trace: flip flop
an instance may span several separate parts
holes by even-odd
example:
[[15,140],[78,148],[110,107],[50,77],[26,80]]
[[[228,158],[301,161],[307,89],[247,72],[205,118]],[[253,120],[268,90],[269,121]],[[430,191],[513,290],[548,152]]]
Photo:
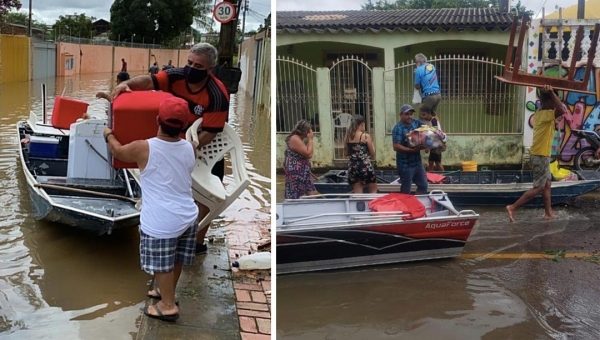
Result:
[[179,313],[178,313],[171,315],[164,315],[157,305],[155,304],[156,305],[152,305],[158,314],[159,315],[150,314],[149,311],[149,307],[145,307],[143,311],[145,312],[143,313],[149,317],[157,319],[164,321],[172,322],[176,321],[179,317]]
[[[146,294],[147,297],[159,300],[162,300],[162,296],[160,294],[154,295],[150,294]],[[177,299],[175,299],[175,303],[178,307],[179,305],[179,300]],[[154,290],[156,293],[157,289],[156,289],[151,289]]]

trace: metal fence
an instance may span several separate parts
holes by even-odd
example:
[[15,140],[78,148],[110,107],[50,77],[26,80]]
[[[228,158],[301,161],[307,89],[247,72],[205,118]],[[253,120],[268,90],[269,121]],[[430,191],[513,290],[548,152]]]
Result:
[[97,45],[113,46],[124,47],[141,48],[148,49],[166,49],[168,48],[158,44],[137,43],[129,41],[114,41],[106,39],[98,38],[85,38],[75,37],[62,35],[57,37],[56,41],[78,44]]
[[311,121],[314,132],[319,132],[318,101],[317,91],[316,70],[311,66],[299,60],[278,56],[276,60],[276,132],[291,132],[297,122],[301,119],[307,119]]
[[[525,103],[525,91],[520,87],[499,81],[494,76],[503,74],[504,62],[479,55],[444,55],[431,58],[427,61],[436,67],[442,98],[437,111],[442,128],[446,133],[463,134],[523,134]],[[396,83],[395,93],[386,93],[386,131],[389,135],[398,120],[398,110],[400,105],[412,102],[414,91],[414,71],[417,65],[412,61],[407,61],[390,70],[386,70],[386,78],[392,73]]]

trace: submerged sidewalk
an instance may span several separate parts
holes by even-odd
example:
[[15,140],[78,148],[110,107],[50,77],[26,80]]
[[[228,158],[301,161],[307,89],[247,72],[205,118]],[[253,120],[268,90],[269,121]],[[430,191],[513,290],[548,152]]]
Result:
[[[219,340],[266,340],[271,338],[271,323],[270,270],[243,271],[232,269],[230,263],[239,257],[257,250],[259,244],[270,238],[270,228],[266,223],[247,224],[233,223],[225,228],[225,237],[218,238],[208,245],[208,253],[197,257],[196,265],[185,266],[178,284],[176,295],[180,302],[180,318],[174,323],[165,322],[142,315],[136,340],[172,340],[176,339]],[[157,300],[147,299],[146,306],[157,302]]]

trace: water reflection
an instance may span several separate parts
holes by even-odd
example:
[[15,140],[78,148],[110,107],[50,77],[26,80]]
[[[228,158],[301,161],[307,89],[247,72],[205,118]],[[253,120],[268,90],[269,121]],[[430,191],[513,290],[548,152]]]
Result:
[[[0,84],[0,338],[5,339],[93,339],[97,338],[134,339],[147,282],[151,278],[139,269],[138,236],[136,229],[120,230],[107,237],[97,237],[60,225],[33,220],[25,181],[18,159],[16,122],[27,118],[31,109],[41,118],[42,107],[41,84],[46,83],[48,96],[47,105],[51,111],[55,96],[63,93],[67,96],[86,101],[91,105],[88,111],[92,117],[105,117],[107,101],[94,99],[98,91],[110,92],[115,83],[113,74],[102,74],[48,79],[41,81]],[[232,101],[230,121],[241,136],[246,154],[246,165],[252,181],[251,186],[222,216],[220,223],[237,220],[246,221],[268,218],[270,195],[270,158],[269,147],[270,124],[266,117],[259,117],[252,110],[251,101],[240,96]],[[232,178],[226,178],[228,184]]]

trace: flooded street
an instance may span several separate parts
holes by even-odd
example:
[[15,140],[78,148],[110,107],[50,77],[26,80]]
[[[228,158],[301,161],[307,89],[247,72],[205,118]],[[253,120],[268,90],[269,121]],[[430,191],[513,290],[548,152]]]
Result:
[[[0,339],[135,339],[147,286],[151,277],[140,270],[139,261],[139,236],[136,228],[115,231],[112,235],[99,237],[61,225],[37,221],[33,218],[25,181],[18,158],[18,141],[15,124],[20,120],[26,119],[31,109],[41,118],[42,106],[40,80],[28,83],[0,83],[0,335]],[[240,134],[246,154],[246,165],[252,184],[215,223],[209,235],[223,235],[223,226],[233,221],[252,221],[270,219],[270,157],[270,117],[260,116],[253,111],[252,102],[239,95],[232,102],[229,122]],[[50,114],[55,96],[64,92],[65,96],[83,100],[91,104],[88,110],[92,117],[105,117],[107,101],[94,99],[98,91],[109,92],[114,84],[114,74],[99,74],[45,80],[49,97],[47,105]],[[226,177],[225,184],[233,179]]]
[[[473,209],[481,215],[460,258],[409,263],[277,277],[277,338],[294,340],[325,339],[481,339],[600,339],[600,311],[597,306],[600,299],[600,255],[596,255],[600,248],[600,192],[595,192],[579,198],[576,206],[554,207],[559,219],[550,222],[542,221],[543,208],[521,208],[516,215],[517,222],[509,224],[506,211],[502,208],[461,207],[465,209]],[[283,200],[283,175],[277,175],[277,201]],[[561,253],[562,249],[565,257],[557,256],[555,261],[547,253]]]

